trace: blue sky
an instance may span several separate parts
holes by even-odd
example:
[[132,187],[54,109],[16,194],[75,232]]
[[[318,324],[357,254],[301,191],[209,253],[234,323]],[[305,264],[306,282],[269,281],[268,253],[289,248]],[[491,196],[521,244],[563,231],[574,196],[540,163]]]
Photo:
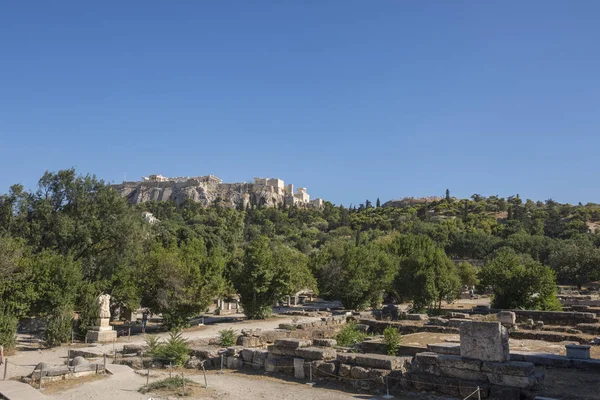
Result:
[[308,187],[310,195],[345,204],[412,196],[443,195],[446,188],[459,198],[475,194],[508,196],[517,192],[523,197],[571,202],[600,202],[599,174],[600,128],[600,1],[356,1],[352,0],[244,1],[92,1],[0,1],[0,193],[16,182],[33,189],[44,171],[75,167],[81,173],[93,173],[108,181],[132,180],[151,173],[175,176],[214,174],[228,181],[251,181],[254,176],[280,177],[287,182]]

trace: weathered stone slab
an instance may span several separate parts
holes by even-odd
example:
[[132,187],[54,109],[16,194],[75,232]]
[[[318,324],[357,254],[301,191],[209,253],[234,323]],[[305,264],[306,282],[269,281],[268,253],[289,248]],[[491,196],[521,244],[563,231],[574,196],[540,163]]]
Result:
[[338,353],[332,348],[304,347],[306,348],[300,348],[295,350],[295,355],[309,360],[328,360],[335,359]]
[[470,317],[470,315],[465,313],[454,312],[450,312],[446,314],[449,319],[469,319]]
[[436,344],[428,344],[427,347],[428,351],[433,352],[440,354],[460,355],[460,345],[452,343],[438,343]]
[[405,358],[384,355],[374,354],[357,354],[355,360],[355,364],[361,366],[382,369],[390,370],[399,369],[403,368],[405,363]]
[[337,341],[334,339],[315,339],[313,340],[313,344],[314,346],[329,347],[333,347],[337,345]]
[[526,377],[532,375],[535,371],[535,367],[533,363],[529,362],[519,361],[497,362],[489,362],[487,361],[483,363],[481,370],[484,372],[498,374],[518,376],[522,376]]
[[191,351],[193,355],[201,359],[212,359],[218,357],[219,357],[219,348],[215,346],[200,346],[196,347],[192,347]]
[[236,343],[238,346],[247,347],[258,347],[262,345],[260,338],[261,337],[251,336],[239,336]]
[[433,364],[437,365],[438,363],[439,354],[432,352],[423,352],[415,355],[415,362],[416,362],[420,364]]
[[275,340],[275,345],[276,347],[292,349],[296,349],[304,347],[308,347],[312,345],[312,341],[311,340],[303,339],[295,339],[292,338],[288,339],[281,339]]
[[356,353],[338,353],[337,356],[337,360],[341,362],[341,363],[350,364],[354,364],[356,359]]
[[459,327],[464,323],[468,322],[470,321],[466,319],[452,318],[454,319],[449,319],[447,325],[450,327],[455,327],[455,328]]
[[347,364],[340,364],[339,368],[338,375],[342,377],[350,377],[351,373],[352,366]]
[[227,368],[230,369],[241,369],[243,366],[243,359],[233,356],[228,356],[226,362],[227,360]]
[[305,361],[301,358],[294,358],[294,377],[297,379],[305,379],[304,366]]
[[431,317],[427,323],[425,324],[429,325],[440,326],[444,326],[448,325],[449,320],[444,318],[438,317]]
[[578,345],[570,344],[565,346],[566,350],[566,353],[567,357],[571,358],[580,359],[590,359],[590,346],[588,345]]
[[474,371],[480,371],[482,366],[482,361],[476,359],[464,358],[454,355],[439,355],[438,360],[438,365],[441,367],[445,367],[455,369],[467,370]]
[[268,355],[268,351],[264,350],[255,350],[253,353],[252,363],[252,367],[255,369],[259,369],[266,365],[265,364]]
[[514,325],[516,324],[516,315],[514,312],[508,311],[502,311],[497,314],[497,321],[503,324]]
[[245,362],[251,363],[254,355],[254,351],[251,349],[244,349],[240,352],[240,356],[244,361]]
[[358,366],[353,366],[350,372],[350,376],[355,379],[365,379],[369,377],[369,370],[365,368]]
[[469,321],[460,326],[460,356],[486,361],[496,361],[500,362],[509,360],[508,331],[498,322],[491,322]]
[[538,388],[540,384],[543,379],[543,374],[535,374],[528,376],[519,376],[498,374],[490,373],[486,373],[487,376],[490,383],[497,385],[517,388],[524,389],[534,389]]
[[428,314],[406,314],[405,317],[405,319],[410,320],[420,320],[425,321],[429,319],[430,318],[426,315]]

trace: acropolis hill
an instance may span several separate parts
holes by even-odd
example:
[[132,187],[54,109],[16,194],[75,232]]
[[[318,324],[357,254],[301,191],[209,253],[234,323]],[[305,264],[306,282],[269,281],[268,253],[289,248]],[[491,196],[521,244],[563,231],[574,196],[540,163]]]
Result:
[[234,207],[246,207],[250,205],[260,205],[268,207],[272,207],[284,204],[320,208],[323,204],[323,200],[318,198],[311,200],[305,188],[297,188],[294,193],[294,184],[285,185],[283,180],[276,178],[254,178],[253,183],[242,182],[238,183],[223,183],[221,179],[212,175],[189,177],[178,177],[170,178],[159,175],[152,175],[142,178],[142,181],[128,182],[112,186],[131,203],[136,204],[148,201],[172,201],[179,204],[186,200],[190,200],[201,203],[206,206],[220,202],[223,206]]

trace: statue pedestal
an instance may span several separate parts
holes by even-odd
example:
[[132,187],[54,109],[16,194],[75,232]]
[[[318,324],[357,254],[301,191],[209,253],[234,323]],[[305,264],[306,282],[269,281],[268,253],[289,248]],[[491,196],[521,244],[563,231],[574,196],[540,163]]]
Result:
[[86,336],[87,342],[111,342],[117,339],[117,333],[109,323],[109,318],[101,318],[96,321],[97,325],[87,332]]

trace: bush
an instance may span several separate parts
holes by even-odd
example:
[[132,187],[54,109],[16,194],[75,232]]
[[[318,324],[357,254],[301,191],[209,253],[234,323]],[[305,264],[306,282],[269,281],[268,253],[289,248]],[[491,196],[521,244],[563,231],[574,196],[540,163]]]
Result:
[[397,329],[389,325],[383,332],[384,336],[384,342],[386,347],[386,351],[387,355],[395,356],[397,353],[399,345],[401,342],[401,336]]
[[69,306],[62,306],[48,317],[44,338],[47,345],[51,347],[66,343],[70,341],[73,327],[73,309]]
[[235,345],[236,338],[237,334],[237,332],[232,329],[227,329],[219,331],[219,343],[221,347],[229,347]]
[[16,346],[16,336],[18,321],[16,317],[10,314],[6,313],[0,313],[0,343],[4,348],[6,350],[14,349]]
[[[148,385],[141,388],[138,391],[143,394],[150,392],[154,390],[164,389],[175,390],[183,387],[183,383],[184,379],[178,375],[174,377],[166,378],[165,379],[153,382]],[[193,384],[194,382],[186,378],[185,381],[186,385]]]
[[337,344],[344,347],[351,347],[363,341],[367,334],[358,330],[355,321],[350,321],[342,330],[336,337]]
[[156,336],[149,336],[146,340],[150,355],[155,359],[162,362],[170,362],[174,365],[183,366],[189,358],[189,354],[191,350],[187,339],[183,338],[181,331],[172,331],[168,340],[162,343]]

